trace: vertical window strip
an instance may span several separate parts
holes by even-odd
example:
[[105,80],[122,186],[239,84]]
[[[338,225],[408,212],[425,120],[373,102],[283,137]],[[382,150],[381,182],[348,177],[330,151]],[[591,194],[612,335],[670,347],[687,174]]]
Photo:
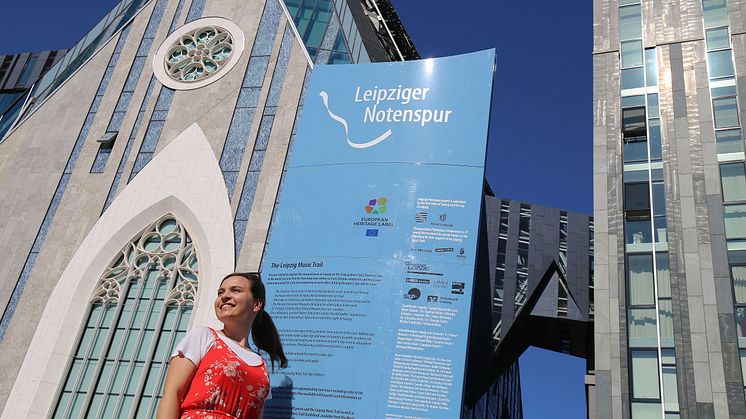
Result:
[[501,341],[501,324],[502,310],[504,302],[504,281],[505,277],[507,245],[509,225],[510,201],[502,200],[500,205],[498,235],[498,244],[496,262],[495,280],[493,292],[493,305],[492,309],[493,315],[493,327],[492,338],[494,343],[497,344]]
[[172,215],[166,215],[146,229],[119,252],[100,279],[91,299],[88,318],[71,358],[63,385],[58,394],[54,418],[98,417],[116,418],[135,417],[153,417],[159,400],[168,358],[175,345],[185,334],[196,294],[198,277],[198,260],[192,241],[182,225]]
[[206,2],[206,0],[192,0],[186,19],[185,23],[191,22],[201,17],[203,13]]
[[568,233],[568,215],[566,211],[560,211],[559,232],[559,262],[560,268],[565,276],[567,276]]
[[531,219],[531,206],[526,204],[521,204],[519,215],[518,255],[517,269],[515,283],[514,312],[514,317],[516,317],[526,300],[528,284],[528,265],[530,241]]
[[240,198],[234,223],[234,229],[236,261],[240,253],[246,228],[248,224],[252,204],[269,141],[277,107],[289,60],[294,40],[294,34],[289,24],[285,29],[272,79],[270,85],[257,136],[255,141]]
[[152,95],[156,80],[154,76],[151,77],[147,90],[140,107],[132,130],[126,144],[115,175],[108,193],[106,201],[102,210],[102,214],[106,210],[113,200],[116,194],[121,178],[135,139],[138,133],[146,112],[146,107],[149,102]]
[[154,154],[172,102],[175,90],[162,86],[147,128],[131,173],[128,182],[130,181],[151,161]]
[[[287,164],[291,155],[300,116],[302,112],[304,100],[308,84],[311,69],[307,66],[305,71],[303,83],[299,97],[290,137],[287,149],[285,160],[283,164],[283,170],[280,178],[280,182],[273,207],[272,214],[266,241],[263,251],[264,254],[271,238],[277,208],[280,201],[283,189],[285,177],[287,170]],[[245,225],[242,230],[245,231]]]
[[[663,282],[668,283],[667,229],[663,180],[660,120],[657,90],[657,58],[655,49],[642,49],[642,13],[639,2],[633,0],[620,4],[620,45],[623,142],[625,230],[626,271],[627,291],[628,356],[633,367],[630,375],[631,415],[633,419],[647,417],[646,415],[678,415],[678,402],[675,365],[664,367],[661,354],[664,350],[673,353],[672,304],[670,292],[662,294]],[[651,382],[650,377],[640,375],[644,369],[635,369],[636,362],[640,365],[657,365],[653,386],[641,387]],[[675,362],[675,356],[670,356],[671,362]],[[634,114],[641,109],[640,117]]]
[[[147,59],[155,34],[164,14],[168,1],[166,0],[157,0],[147,25],[129,72],[106,130],[106,133],[114,133],[119,131],[130,102],[142,72],[147,63]],[[103,173],[112,150],[113,142],[101,145],[94,160],[90,173]]]
[[594,251],[595,253],[594,234],[594,220],[591,218],[589,221],[589,319],[593,320],[595,316],[595,303],[594,298],[595,282],[594,278],[595,270]]
[[226,141],[220,157],[219,165],[225,180],[229,197],[233,195],[238,174],[251,130],[255,113],[260,97],[264,81],[282,12],[281,6],[275,1],[266,1],[252,49],[251,54],[237,102],[228,131]]
[[29,254],[0,320],[0,341],[3,340],[29,277],[57,210],[59,204],[66,189],[71,174],[76,164],[84,143],[99,107],[101,98],[106,90],[119,57],[119,52],[123,47],[129,33],[130,27],[128,26],[122,32],[105,71],[94,99],[74,145],[65,168],[35,239],[31,250]]
[[[743,268],[746,264],[743,250],[744,226],[746,222],[743,203],[746,198],[746,179],[744,171],[745,156],[739,115],[740,108],[738,99],[728,17],[727,4],[725,0],[702,0],[703,20],[706,36],[708,74],[710,81],[710,92],[712,103],[716,145],[720,171],[725,230],[729,261],[735,319],[742,372],[746,370],[744,352],[746,348],[746,302],[743,298],[744,282]],[[746,371],[742,377],[743,392],[746,398]]]
[[[168,34],[172,33],[177,27],[179,22],[179,18],[181,14],[184,4],[185,0],[179,0],[179,1],[175,10],[168,32]],[[201,12],[200,10],[200,14],[201,16]],[[191,11],[191,6],[190,9]]]
[[[138,151],[134,165],[127,182],[129,183],[152,159],[154,154],[172,102],[175,91],[162,85],[152,114],[142,143]],[[198,18],[202,15],[205,4],[204,0],[194,0],[191,5],[186,18],[187,23]],[[170,32],[178,25],[179,18],[184,5],[182,0],[178,4],[171,22]]]

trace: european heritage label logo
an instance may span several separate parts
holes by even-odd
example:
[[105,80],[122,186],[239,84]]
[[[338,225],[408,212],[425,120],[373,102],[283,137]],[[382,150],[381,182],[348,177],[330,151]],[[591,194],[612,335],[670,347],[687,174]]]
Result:
[[353,223],[354,226],[376,227],[378,228],[366,228],[365,235],[369,237],[378,237],[380,228],[393,227],[394,225],[393,221],[382,215],[386,213],[387,209],[387,199],[385,196],[369,200],[367,204],[364,207],[365,212],[372,216],[362,217]]
[[373,199],[369,201],[365,208],[366,213],[371,214],[383,214],[386,212],[386,208],[387,198],[385,197],[381,197],[377,199]]

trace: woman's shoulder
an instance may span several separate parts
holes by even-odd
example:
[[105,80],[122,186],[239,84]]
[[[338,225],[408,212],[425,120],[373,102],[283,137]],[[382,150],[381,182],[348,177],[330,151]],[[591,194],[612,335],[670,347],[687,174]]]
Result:
[[182,339],[182,343],[190,346],[194,346],[202,348],[206,348],[210,346],[215,339],[215,332],[212,328],[205,326],[199,326],[188,331],[186,335]]
[[171,356],[175,356],[179,355],[188,358],[196,365],[198,365],[200,361],[205,355],[215,340],[215,334],[214,330],[208,327],[199,326],[194,328],[187,333],[176,346]]

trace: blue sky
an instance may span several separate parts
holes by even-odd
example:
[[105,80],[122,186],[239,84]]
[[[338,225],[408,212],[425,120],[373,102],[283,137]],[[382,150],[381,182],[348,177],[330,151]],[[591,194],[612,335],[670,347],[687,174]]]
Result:
[[[496,48],[498,60],[493,93],[487,166],[487,178],[497,196],[592,214],[592,1],[563,2],[546,0],[475,0],[456,2],[441,0],[391,0],[422,58],[444,56],[491,48]],[[21,2],[5,2],[0,22],[6,34],[13,34],[0,44],[0,54],[71,47],[113,7],[115,0],[29,0]],[[525,419],[556,417],[569,418],[585,418],[585,400],[583,382],[585,360],[532,348],[520,358]]]

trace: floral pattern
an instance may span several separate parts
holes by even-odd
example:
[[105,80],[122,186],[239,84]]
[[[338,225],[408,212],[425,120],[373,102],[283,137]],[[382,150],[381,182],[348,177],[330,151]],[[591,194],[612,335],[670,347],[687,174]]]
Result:
[[230,349],[221,339],[214,330],[210,329],[215,338],[212,345],[204,357],[200,362],[185,399],[181,405],[181,419],[236,418],[246,418],[251,419],[258,418],[262,410],[266,398],[269,392],[269,377],[267,367],[264,363],[258,366],[249,366]]

